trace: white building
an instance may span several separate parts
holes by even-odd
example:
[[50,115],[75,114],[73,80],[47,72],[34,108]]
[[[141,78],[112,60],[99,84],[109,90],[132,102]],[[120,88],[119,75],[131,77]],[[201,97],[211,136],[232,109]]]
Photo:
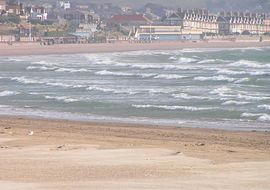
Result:
[[69,1],[68,0],[64,0],[59,2],[60,7],[66,10],[66,9],[70,9],[71,7],[71,5]]

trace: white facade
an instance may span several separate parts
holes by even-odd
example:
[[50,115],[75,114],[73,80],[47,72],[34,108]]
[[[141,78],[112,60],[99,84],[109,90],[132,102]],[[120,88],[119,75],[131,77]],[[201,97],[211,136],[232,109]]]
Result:
[[71,7],[71,5],[69,1],[60,1],[59,3],[61,8],[62,8],[66,10],[66,9],[70,9]]

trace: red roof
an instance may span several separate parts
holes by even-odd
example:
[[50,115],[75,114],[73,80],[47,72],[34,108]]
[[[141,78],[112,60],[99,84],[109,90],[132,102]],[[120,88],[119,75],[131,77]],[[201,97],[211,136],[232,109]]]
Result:
[[152,21],[143,15],[115,15],[108,21],[111,22],[117,23],[130,22],[142,22],[151,23]]

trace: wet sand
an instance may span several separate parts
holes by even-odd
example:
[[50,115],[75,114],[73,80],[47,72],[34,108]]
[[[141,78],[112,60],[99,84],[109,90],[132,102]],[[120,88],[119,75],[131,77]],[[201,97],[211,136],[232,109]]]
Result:
[[[204,190],[208,189],[263,190],[270,189],[270,132],[249,132],[227,131],[208,129],[180,128],[118,124],[103,124],[93,123],[22,118],[0,117],[0,187],[4,190],[18,189],[23,190],[34,189],[40,190],[51,189],[55,190],[92,189],[149,189],[167,189]],[[33,131],[32,136],[29,132]]]
[[99,53],[122,52],[128,51],[147,50],[176,50],[186,48],[234,48],[257,47],[270,47],[270,41],[262,42],[247,41],[241,42],[219,41],[214,41],[210,42],[167,42],[143,43],[130,43],[126,42],[118,43],[112,43],[90,44],[59,44],[47,46],[40,45],[39,43],[16,43],[12,45],[8,45],[0,42],[0,56],[11,56],[34,55],[61,54],[87,53]]

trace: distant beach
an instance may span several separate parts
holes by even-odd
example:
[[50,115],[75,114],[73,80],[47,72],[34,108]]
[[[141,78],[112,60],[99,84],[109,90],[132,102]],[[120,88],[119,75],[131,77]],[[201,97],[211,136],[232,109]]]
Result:
[[201,41],[195,42],[165,42],[143,43],[135,43],[121,42],[111,43],[89,44],[58,44],[47,46],[41,45],[38,43],[15,43],[12,45],[1,43],[0,46],[0,56],[12,56],[35,55],[62,54],[88,53],[122,52],[126,51],[149,50],[174,50],[186,48],[233,48],[256,47],[265,47],[270,46],[270,41],[261,42],[251,41],[232,42],[228,41],[221,41],[215,41],[205,42]]

